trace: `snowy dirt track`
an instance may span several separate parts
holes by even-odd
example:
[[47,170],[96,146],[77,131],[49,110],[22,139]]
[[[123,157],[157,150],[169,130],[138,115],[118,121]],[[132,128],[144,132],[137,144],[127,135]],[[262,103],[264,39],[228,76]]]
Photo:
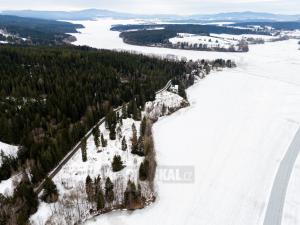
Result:
[[[186,165],[195,167],[195,182],[185,184],[157,182],[158,199],[156,203],[146,209],[133,212],[116,212],[94,218],[85,224],[118,225],[238,225],[263,225],[267,207],[278,168],[288,149],[299,127],[300,117],[300,52],[295,40],[251,46],[248,54],[213,53],[173,50],[175,51],[153,48],[145,48],[144,53],[173,54],[190,58],[231,58],[237,60],[238,68],[212,74],[192,87],[187,91],[191,106],[158,121],[154,126],[154,136],[158,162],[159,166],[173,166]],[[292,176],[292,186],[289,185],[285,202],[282,225],[294,225],[299,224],[300,192],[299,169]],[[97,36],[93,35],[92,46],[100,48],[105,47],[105,40],[100,39],[109,34],[103,33]],[[88,44],[88,34],[82,33],[83,39],[77,34],[79,44]],[[113,32],[113,40],[117,37]],[[298,196],[296,201],[293,196]],[[120,48],[119,42],[116,48]],[[127,44],[124,48],[129,49]]]

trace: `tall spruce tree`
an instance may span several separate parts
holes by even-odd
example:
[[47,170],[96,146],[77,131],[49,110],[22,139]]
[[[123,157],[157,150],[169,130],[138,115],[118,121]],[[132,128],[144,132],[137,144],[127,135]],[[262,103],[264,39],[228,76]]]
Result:
[[131,148],[131,153],[136,154],[137,154],[138,150],[138,145],[137,132],[136,128],[134,123],[133,122],[132,128],[132,132],[131,145],[132,143]]
[[122,150],[125,151],[127,150],[127,144],[125,136],[124,136],[122,140]]
[[102,133],[101,135],[101,141],[102,147],[106,147],[107,145],[107,141],[104,137]]
[[114,186],[109,177],[107,177],[105,184],[105,198],[108,203],[114,202],[113,201],[115,197],[114,196]]
[[85,186],[86,192],[88,199],[88,201],[92,202],[93,200],[94,191],[93,190],[93,182],[90,176],[89,175],[86,177],[86,181]]
[[94,142],[97,149],[100,147],[100,135],[99,126],[96,126],[93,130]]
[[81,146],[80,144],[82,155],[82,161],[85,162],[87,161],[87,142],[86,138],[83,138],[81,142]]
[[45,179],[43,195],[42,197],[43,201],[47,202],[48,203],[52,203],[57,201],[58,199],[58,191],[56,186],[54,182],[48,177]]
[[97,198],[97,210],[101,210],[104,209],[105,205],[105,200],[101,186],[99,190],[98,189]]

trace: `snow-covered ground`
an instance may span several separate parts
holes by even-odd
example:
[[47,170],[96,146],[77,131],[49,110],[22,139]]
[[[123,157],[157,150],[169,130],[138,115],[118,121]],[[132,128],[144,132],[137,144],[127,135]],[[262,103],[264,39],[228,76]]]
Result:
[[[86,44],[93,47],[114,49],[133,50],[147,54],[172,55],[189,59],[201,59],[228,58],[233,59],[237,62],[238,68],[213,75],[195,85],[188,90],[188,96],[191,106],[157,122],[154,127],[154,136],[158,162],[159,166],[186,165],[195,167],[195,183],[171,183],[157,182],[158,198],[155,204],[144,210],[136,211],[132,213],[122,212],[116,212],[92,219],[87,224],[125,224],[136,225],[161,224],[168,225],[197,224],[218,225],[222,224],[239,225],[262,225],[276,172],[300,124],[300,53],[295,39],[287,41],[250,46],[250,53],[229,53],[201,52],[125,45],[118,36],[118,32],[109,31],[110,25],[121,22],[106,19],[92,22],[83,22],[87,28],[82,30],[83,34],[77,34],[77,44]],[[283,225],[295,225],[300,223],[300,199],[294,196],[300,196],[299,158],[288,189],[284,211]]]
[[[89,211],[90,207],[85,200],[86,196],[85,191],[85,182],[88,175],[93,179],[100,176],[102,180],[101,183],[103,186],[107,177],[111,179],[115,186],[114,190],[116,198],[115,204],[121,204],[128,180],[141,184],[143,196],[147,199],[153,198],[153,194],[149,189],[148,183],[143,182],[139,182],[138,175],[139,167],[145,158],[131,154],[132,125],[135,124],[137,131],[137,138],[139,135],[140,121],[136,121],[129,119],[122,120],[122,124],[118,123],[116,131],[117,135],[116,141],[109,140],[109,132],[105,127],[104,122],[100,127],[100,132],[107,141],[107,146],[96,148],[94,141],[94,136],[89,137],[87,141],[87,161],[83,163],[81,151],[77,151],[71,159],[53,179],[58,188],[60,201],[57,203],[48,204],[41,202],[38,210],[35,214],[31,216],[31,222],[36,225],[43,224],[52,216],[52,222],[59,221],[59,224],[69,224],[62,219],[57,210],[64,207],[62,199],[70,200],[72,195],[77,192],[81,203],[80,203],[84,216],[89,216]],[[165,114],[170,113],[171,109],[179,108],[185,100],[176,94],[167,91],[163,91],[157,94],[155,101],[146,103],[147,116],[154,118],[162,116],[162,104],[166,106]],[[115,155],[120,155],[125,167],[122,171],[116,172],[112,172],[112,162]],[[126,137],[127,148],[126,152],[122,150],[122,137]],[[75,218],[77,210],[75,206],[70,210]],[[76,222],[76,218],[71,222]]]
[[[21,175],[17,175],[14,175],[10,178],[8,180],[0,181],[0,193],[6,196],[11,196],[17,183],[20,181]],[[0,143],[0,152],[4,152],[2,153],[6,156],[17,157],[18,150],[18,146],[11,145],[1,142]],[[0,167],[2,163],[2,158],[0,156]]]
[[197,47],[202,44],[202,47],[209,48],[223,48],[228,49],[237,45],[239,40],[221,38],[217,37],[201,35],[197,35],[184,33],[180,33],[175,37],[168,40],[173,44],[176,44],[187,43],[190,45],[195,45],[196,43]]
[[22,178],[22,174],[21,173],[19,174],[14,175],[7,180],[1,181],[0,184],[0,193],[4,195],[5,196],[12,196],[16,187],[20,182]]
[[[99,176],[102,178],[101,183],[104,189],[105,178],[109,177],[115,185],[115,196],[123,196],[127,183],[128,179],[135,182],[138,182],[138,171],[140,164],[144,158],[131,154],[131,143],[130,139],[132,136],[132,125],[135,124],[139,136],[139,132],[140,122],[132,119],[123,120],[122,127],[119,123],[120,129],[119,133],[117,130],[117,139],[113,141],[109,139],[109,130],[106,129],[104,122],[100,127],[100,134],[103,134],[108,146],[96,148],[93,135],[87,139],[87,161],[83,163],[81,150],[77,151],[71,159],[53,179],[54,182],[57,186],[59,192],[60,198],[70,200],[73,193],[74,192],[80,193],[78,198],[83,199],[86,197],[85,188],[85,182],[88,175],[93,179],[97,178]],[[43,225],[53,214],[58,214],[53,211],[53,208],[60,208],[62,203],[60,201],[56,204],[48,204],[42,203],[39,208],[38,212],[31,217],[31,222],[38,225],[41,221]],[[115,155],[119,155],[124,163],[126,167],[122,170],[118,172],[113,172],[111,164]],[[126,151],[123,151],[121,144],[123,136],[125,136],[128,147]],[[81,206],[83,211],[87,211],[83,214],[88,215],[89,208],[87,205]],[[62,224],[69,224],[65,222],[59,218],[53,218],[56,219],[60,219]],[[76,207],[74,205],[75,210],[76,212]],[[76,222],[76,219],[72,222]]]
[[147,102],[145,105],[145,113],[147,117],[153,120],[157,120],[160,116],[168,115],[172,113],[183,106],[185,106],[189,103],[177,94],[171,92],[165,91],[162,92],[156,95],[156,99],[155,100],[151,102]]
[[296,30],[292,31],[284,31],[280,32],[283,34],[281,35],[286,35],[293,38],[297,38],[300,39],[300,30]]
[[229,40],[234,41],[238,41],[245,40],[245,41],[253,39],[254,40],[260,40],[267,41],[265,42],[271,41],[279,37],[274,36],[266,35],[244,34],[240,35],[222,34],[213,34],[212,32],[211,36],[214,37],[222,38],[223,39],[229,41]]
[[[2,151],[4,155],[7,156],[16,157],[18,152],[18,146],[11,145],[1,142],[0,143],[0,154]],[[2,161],[1,156],[0,158],[0,167],[2,163]]]

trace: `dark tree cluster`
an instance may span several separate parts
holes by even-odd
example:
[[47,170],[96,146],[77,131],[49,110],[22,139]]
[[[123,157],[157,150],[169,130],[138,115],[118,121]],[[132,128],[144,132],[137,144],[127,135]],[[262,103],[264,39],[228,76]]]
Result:
[[12,197],[5,197],[2,195],[0,195],[0,224],[2,225],[11,224],[26,225],[28,221],[29,216],[37,211],[38,204],[38,200],[37,196],[34,191],[33,186],[25,175],[23,179],[20,183],[16,188]]
[[4,30],[10,34],[12,34],[12,36],[5,37],[0,35],[0,40],[7,41],[10,43],[21,44],[26,44],[35,45],[39,44],[48,45],[59,45],[63,44],[67,41],[71,41],[75,38],[65,33],[77,33],[76,28],[82,28],[82,25],[59,21],[39,19],[35,18],[29,18],[13,16],[5,15],[0,15],[0,29]]
[[139,184],[137,188],[135,184],[135,183],[129,180],[127,184],[126,191],[125,189],[124,196],[124,205],[126,209],[132,210],[136,209],[141,208],[142,203],[142,199],[141,188]]
[[104,209],[105,205],[105,198],[102,187],[101,186],[101,179],[99,176],[93,180],[92,180],[90,176],[88,175],[86,179],[86,190],[88,201],[96,203],[97,207],[97,210],[101,210]]
[[115,155],[113,159],[112,166],[112,168],[113,172],[117,172],[121,170],[125,167],[121,158],[121,156],[117,155]]
[[45,180],[43,193],[42,198],[42,200],[48,203],[52,203],[57,201],[58,199],[58,191],[56,186],[54,182],[48,177]]
[[17,170],[18,168],[18,164],[17,159],[11,156],[8,156],[4,155],[3,151],[1,151],[0,155],[1,163],[2,161],[1,165],[0,176],[0,180],[5,180],[10,178],[12,172]]

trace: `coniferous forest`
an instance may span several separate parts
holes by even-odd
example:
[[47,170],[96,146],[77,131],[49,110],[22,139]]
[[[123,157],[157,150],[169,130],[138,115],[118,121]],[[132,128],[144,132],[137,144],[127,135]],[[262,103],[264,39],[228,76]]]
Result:
[[126,53],[92,49],[87,47],[40,47],[0,46],[0,53],[0,133],[0,141],[21,146],[18,155],[18,160],[6,159],[0,170],[0,180],[9,178],[13,170],[19,169],[26,164],[31,168],[32,182],[37,184],[55,166],[98,120],[104,116],[114,108],[130,101],[133,107],[139,109],[144,106],[145,101],[153,100],[155,96],[155,91],[164,86],[169,79],[184,73],[185,69],[185,62],[175,62]]

